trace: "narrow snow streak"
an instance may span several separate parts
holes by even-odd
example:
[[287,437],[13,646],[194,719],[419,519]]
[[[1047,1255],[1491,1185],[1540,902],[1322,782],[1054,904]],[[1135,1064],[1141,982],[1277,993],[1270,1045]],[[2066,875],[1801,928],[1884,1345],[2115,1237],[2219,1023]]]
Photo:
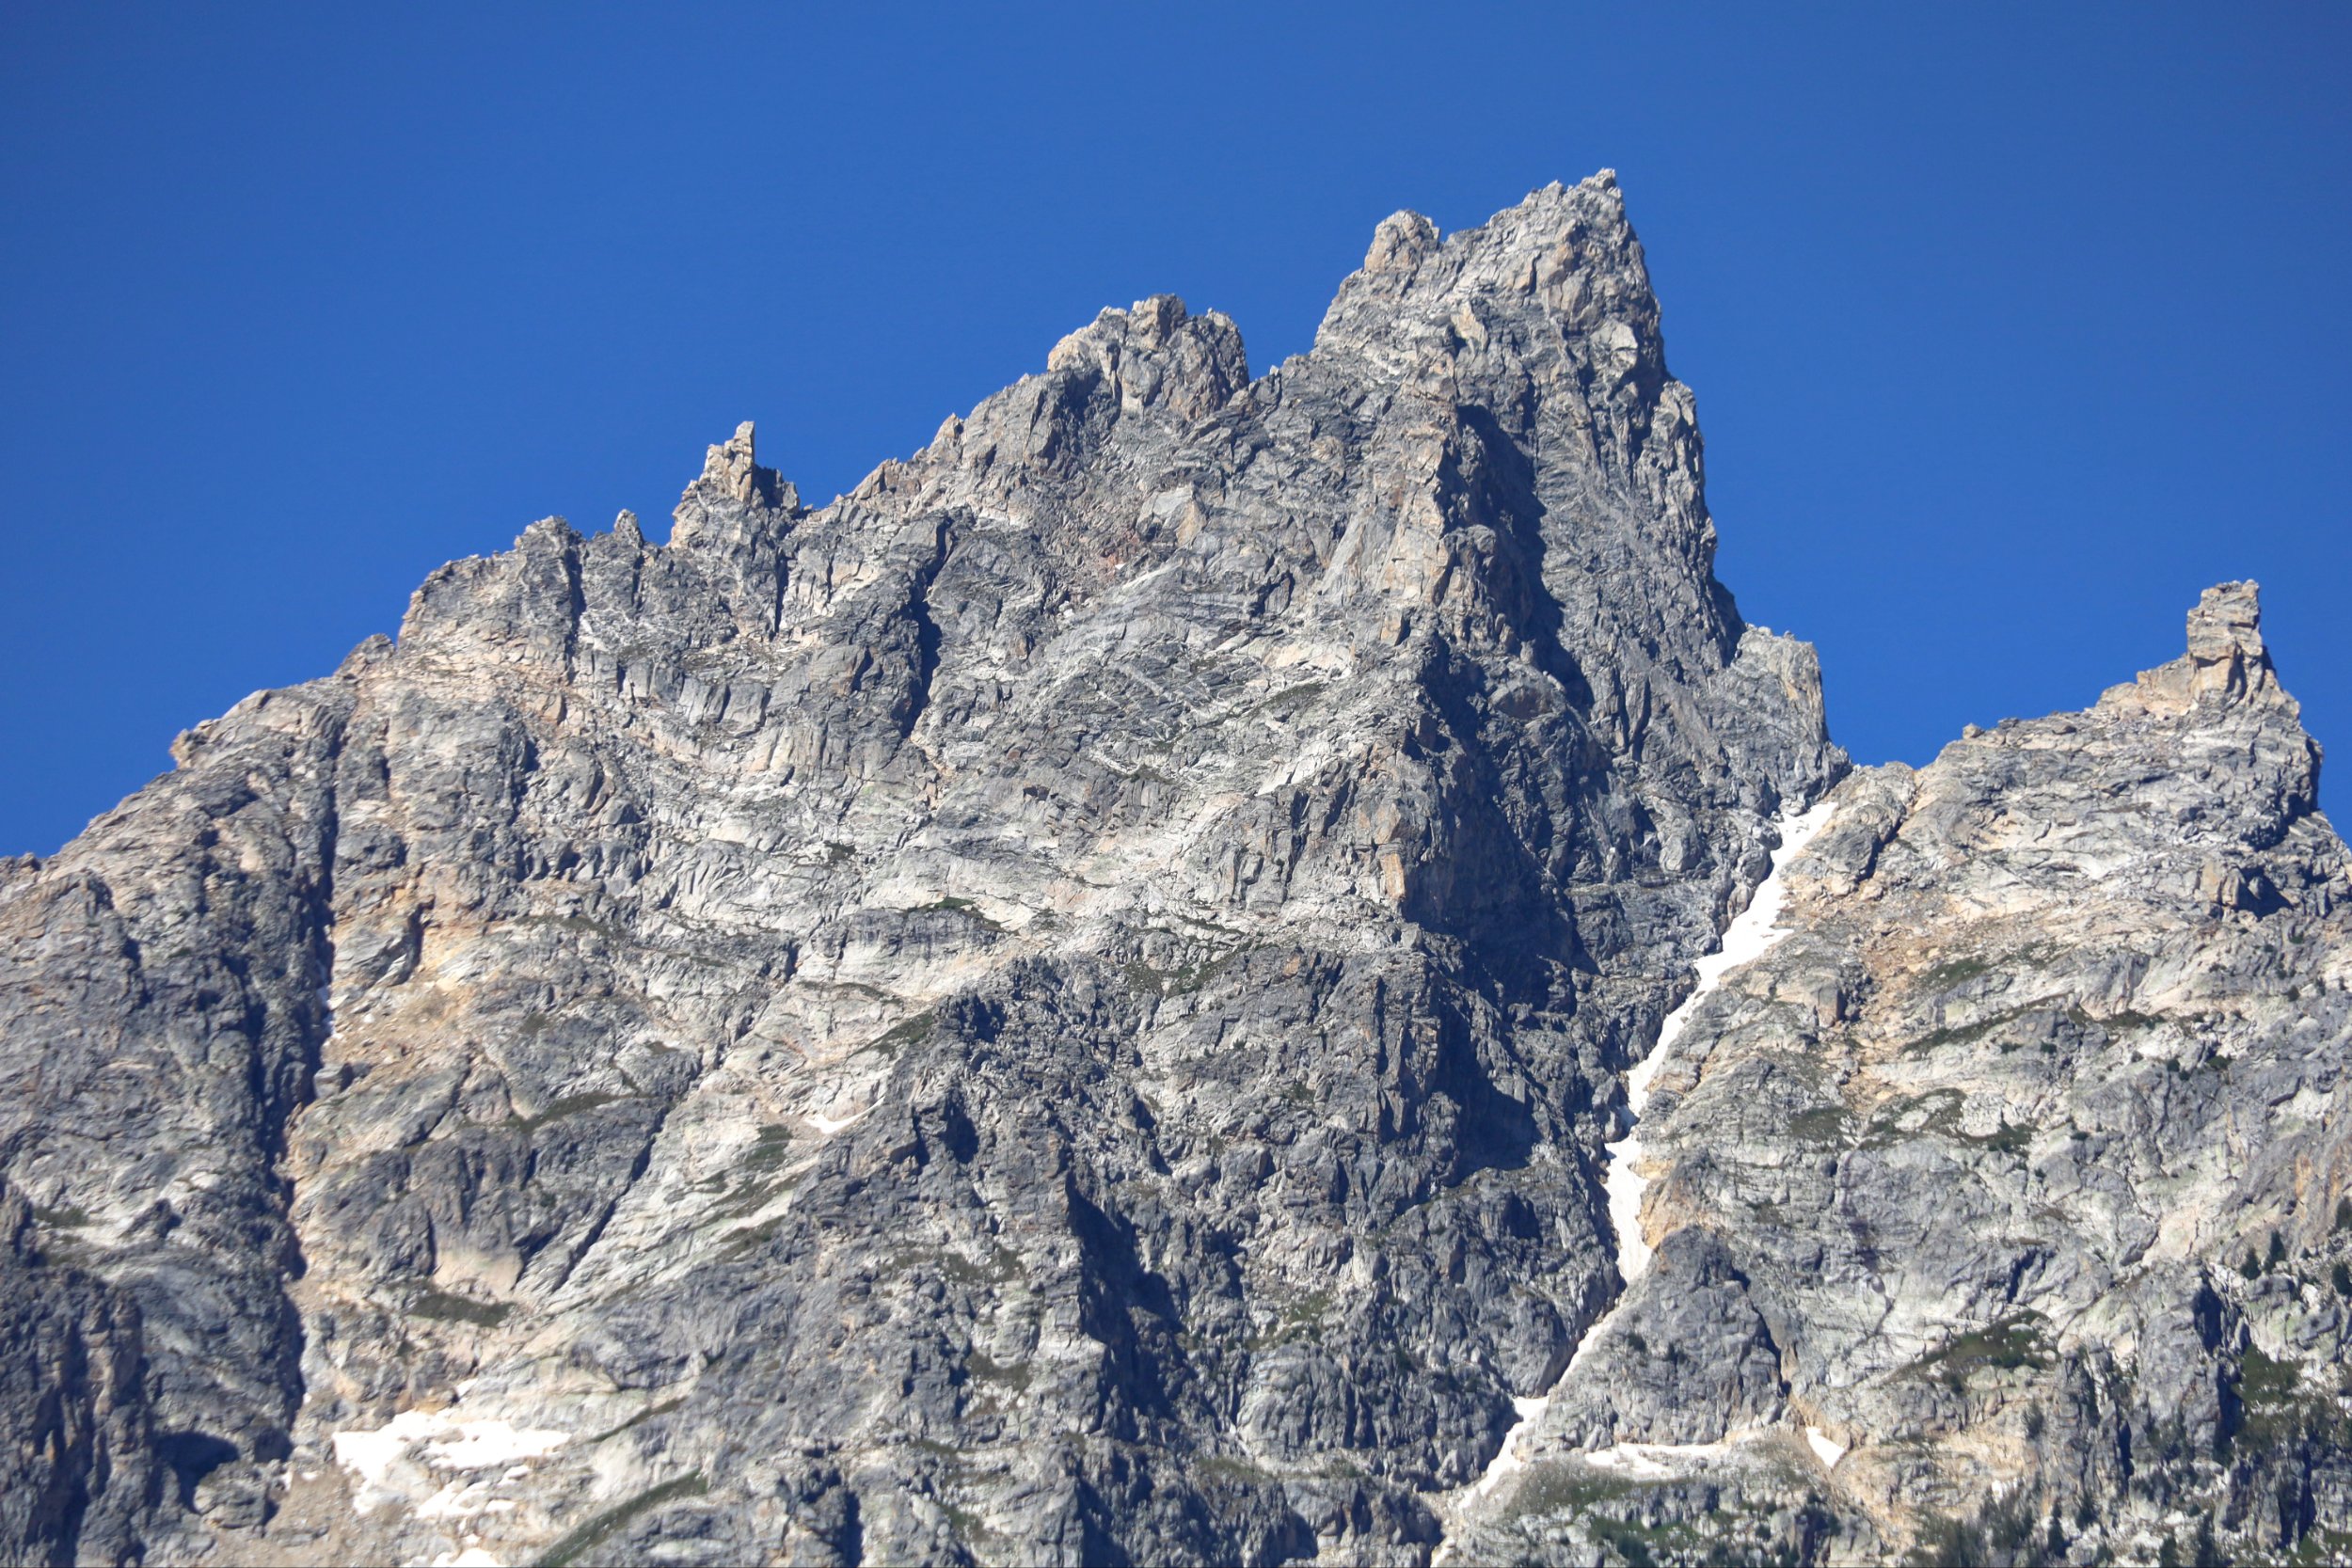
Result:
[[[1777,925],[1787,896],[1780,874],[1829,822],[1835,808],[1825,799],[1804,812],[1781,817],[1781,843],[1746,909],[1727,926],[1717,950],[1697,959],[1698,983],[1685,1001],[1668,1015],[1650,1052],[1627,1074],[1627,1101],[1632,1126],[1620,1140],[1604,1146],[1608,1163],[1602,1184],[1617,1245],[1617,1261],[1623,1286],[1616,1304],[1587,1329],[1560,1381],[1564,1382],[1624,1304],[1635,1280],[1647,1269],[1653,1253],[1641,1228],[1641,1201],[1648,1180],[1637,1170],[1644,1149],[1635,1128],[1666,1055],[1697,1009],[1730,971],[1761,956],[1785,934]],[[1483,1476],[1460,1499],[1461,1505],[1488,1496],[1510,1475],[1529,1463],[1518,1449],[1549,1406],[1551,1392],[1539,1398],[1513,1400],[1519,1417]],[[1703,1458],[1724,1450],[1724,1445],[1620,1445],[1585,1455],[1590,1463],[1665,1475],[1661,1460],[1669,1453]],[[1806,1436],[1826,1466],[1836,1463],[1825,1450],[1845,1451],[1810,1427]],[[1432,1568],[1447,1563],[1455,1549],[1450,1534],[1432,1558]]]
[[[1603,1185],[1617,1245],[1619,1270],[1626,1291],[1647,1269],[1652,1254],[1640,1222],[1641,1203],[1648,1180],[1637,1169],[1645,1155],[1637,1127],[1658,1072],[1692,1016],[1730,971],[1765,954],[1785,933],[1776,925],[1787,896],[1781,879],[1783,871],[1827,823],[1835,808],[1825,800],[1804,813],[1783,817],[1780,847],[1772,853],[1770,870],[1742,912],[1726,928],[1717,951],[1696,960],[1698,982],[1688,998],[1665,1018],[1653,1049],[1627,1073],[1627,1105],[1633,1124],[1619,1141],[1605,1146],[1609,1160]],[[1581,1344],[1590,1344],[1595,1337],[1589,1331]]]
[[1731,1443],[1719,1442],[1683,1445],[1626,1443],[1584,1453],[1584,1461],[1599,1468],[1619,1471],[1638,1479],[1656,1480],[1681,1473],[1680,1466],[1691,1463],[1721,1458],[1734,1451]]
[[1549,1402],[1544,1398],[1515,1398],[1513,1402],[1518,1419],[1506,1434],[1502,1447],[1474,1489],[1476,1496],[1482,1497],[1489,1495],[1509,1473],[1524,1466],[1524,1458],[1518,1452],[1519,1441],[1540,1417]]

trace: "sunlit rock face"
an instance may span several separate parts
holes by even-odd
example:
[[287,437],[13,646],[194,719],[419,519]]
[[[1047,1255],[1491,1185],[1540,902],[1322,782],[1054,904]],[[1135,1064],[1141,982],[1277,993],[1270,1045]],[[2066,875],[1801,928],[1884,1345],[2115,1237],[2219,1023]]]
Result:
[[1460,1527],[1476,1560],[1569,1557],[1630,1518],[1670,1557],[1780,1536],[1830,1561],[1915,1550],[1941,1561],[2333,1560],[2352,1544],[2344,1366],[2352,1259],[2352,1152],[2341,1083],[2352,1024],[2352,866],[2315,802],[2319,759],[2265,653],[2252,584],[2214,588],[2189,615],[2186,654],[2075,712],[1970,733],[1927,767],[1859,769],[1828,795],[1829,824],[1787,867],[1783,938],[1706,997],[1660,1067],[1642,1129],[1649,1181],[1641,1224],[1658,1257],[1596,1334],[1518,1448],[1527,1482]]
[[[2313,1373],[2337,1354],[2335,1061],[2345,1016],[2343,847],[2314,811],[2316,758],[2263,653],[2250,587],[2208,595],[2183,659],[2081,714],[1974,736],[1925,769],[1851,770],[1827,737],[1812,649],[1746,626],[1715,578],[1692,393],[1668,374],[1641,252],[1605,173],[1446,239],[1411,214],[1384,222],[1307,353],[1252,379],[1234,324],[1164,296],[1100,315],[1025,378],[821,509],[759,463],[750,425],[711,450],[664,543],[537,522],[504,554],[448,565],[329,678],[253,698],[175,745],[178,766],[46,862],[0,862],[0,1308],[22,1353],[1,1387],[0,1540],[31,1561],[1396,1562],[1780,1554],[1865,1560],[1977,1527],[1988,1497],[2119,1549],[2192,1497],[2254,1497],[2229,1529],[2289,1544],[2343,1520]],[[1771,937],[1722,966],[1655,1058],[1660,1025],[1770,871]]]

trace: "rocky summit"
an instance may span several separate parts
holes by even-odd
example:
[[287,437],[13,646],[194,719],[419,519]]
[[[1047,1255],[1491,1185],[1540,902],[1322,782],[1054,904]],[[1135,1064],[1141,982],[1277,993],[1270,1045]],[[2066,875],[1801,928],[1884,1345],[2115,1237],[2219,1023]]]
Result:
[[2341,1072],[2352,1024],[2352,860],[2317,808],[2318,756],[2265,654],[2250,583],[2208,592],[2179,659],[2074,713],[1967,733],[1927,768],[1854,768],[1829,739],[1812,648],[1746,624],[1715,576],[1692,394],[1669,374],[1642,252],[1606,172],[1447,238],[1409,213],[1382,223],[1306,353],[1252,377],[1235,325],[1164,295],[1098,316],[1023,379],[822,508],[758,462],[750,424],[710,451],[664,542],[541,520],[502,554],[447,565],[329,677],[252,697],[174,744],[176,766],[52,858],[0,863],[0,1559],[37,1563],[1457,1563],[2314,1560],[2352,1551],[2352,1160]]

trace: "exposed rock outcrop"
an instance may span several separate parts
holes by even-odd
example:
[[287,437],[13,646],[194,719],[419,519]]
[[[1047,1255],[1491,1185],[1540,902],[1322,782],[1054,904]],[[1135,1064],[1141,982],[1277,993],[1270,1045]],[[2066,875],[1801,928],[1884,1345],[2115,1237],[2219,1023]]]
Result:
[[[2352,1480],[2343,1376],[2352,1231],[2344,1068],[2352,1018],[2352,861],[2316,808],[2318,756],[2264,653],[2252,584],[2211,589],[2189,617],[2187,653],[2078,712],[1978,732],[1925,767],[1862,769],[1836,788],[1830,827],[1790,868],[1789,935],[1711,996],[1663,1067],[1644,1132],[1654,1176],[1644,1221],[1660,1259],[1550,1404],[1524,1484],[1475,1525],[1484,1552],[1544,1556],[1628,1528],[1670,1553],[1740,1542],[1704,1501],[1739,1478],[1782,1516],[1776,1540],[1857,1561],[1909,1545],[1958,1561],[2090,1559],[2208,1560],[2352,1545]],[[1611,1472],[1606,1449],[1621,1444],[1728,1444],[1734,1454],[1647,1452],[1655,1473],[1614,1488],[1605,1507],[1557,1508],[1543,1498]],[[1754,1473],[1776,1453],[1780,1481],[1759,1489]]]
[[[1668,374],[1642,255],[1607,174],[1447,238],[1412,214],[1384,222],[1307,353],[1252,378],[1233,323],[1163,296],[1101,314],[1027,376],[821,509],[758,462],[751,425],[711,449],[663,544],[542,520],[503,554],[447,565],[332,677],[251,699],[177,743],[178,766],[48,861],[0,863],[0,1308],[30,1355],[0,1399],[15,1438],[0,1525],[26,1560],[1388,1562],[1737,1551],[1853,1559],[1943,1538],[1986,1496],[2129,1551],[2185,1498],[2230,1497],[2232,1538],[2292,1545],[2341,1525],[2318,1370],[2338,1355],[2344,853],[2315,810],[2316,757],[2263,653],[2250,587],[2208,594],[2184,658],[2078,714],[1976,735],[1924,769],[1849,770],[1827,736],[1812,649],[1746,626],[1716,579],[1692,394]],[[1632,1066],[1770,866],[1780,822],[1835,790],[1831,827],[1786,867],[1785,937],[1706,994],[1661,1062],[1639,1144],[1654,1265],[1625,1296],[1603,1184]],[[1536,1397],[1524,1470],[1468,1494]]]
[[[1622,1069],[1761,867],[1772,819],[1836,778],[1809,648],[1745,627],[1714,578],[1690,393],[1666,373],[1640,251],[1605,176],[1440,243],[1423,219],[1391,220],[1304,355],[1251,381],[1233,324],[1164,297],[1100,316],[1025,379],[818,512],[756,460],[749,426],[712,451],[664,546],[540,522],[508,554],[448,566],[418,592],[396,645],[370,644],[327,682],[258,698],[182,743],[181,769],[8,885],[10,1180],[49,1209],[74,1208],[79,1267],[139,1299],[159,1397],[227,1467],[282,1465],[269,1512],[152,1503],[155,1549],[299,1558],[547,1552],[584,1531],[612,1554],[800,1560],[1421,1558],[1436,1538],[1428,1494],[1467,1481],[1613,1289],[1592,1177]],[[467,1459],[554,1432],[519,1477]]]

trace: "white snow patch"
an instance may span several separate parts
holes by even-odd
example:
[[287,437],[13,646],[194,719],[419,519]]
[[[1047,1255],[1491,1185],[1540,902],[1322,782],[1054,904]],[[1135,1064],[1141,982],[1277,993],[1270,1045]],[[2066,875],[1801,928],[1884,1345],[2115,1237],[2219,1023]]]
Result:
[[1488,1497],[1509,1473],[1524,1467],[1525,1460],[1518,1450],[1521,1439],[1535,1424],[1548,1407],[1549,1398],[1514,1398],[1514,1404],[1518,1419],[1507,1433],[1501,1449],[1475,1487],[1476,1496]]
[[1660,1479],[1678,1474],[1683,1466],[1723,1458],[1731,1452],[1731,1445],[1722,1442],[1686,1445],[1624,1443],[1587,1452],[1582,1456],[1589,1465],[1643,1479]]
[[516,1461],[543,1457],[570,1440],[567,1433],[543,1429],[517,1429],[505,1420],[487,1419],[456,1422],[458,1435],[453,1440],[428,1445],[428,1461],[438,1467],[466,1470],[508,1465]]
[[[1519,1450],[1521,1441],[1539,1422],[1549,1402],[1549,1397],[1514,1398],[1514,1406],[1518,1418],[1506,1433],[1499,1450],[1481,1478],[1462,1499],[1463,1503],[1488,1496],[1512,1473],[1525,1467],[1526,1460]],[[1438,1568],[1450,1560],[1454,1544],[1450,1539],[1442,1542],[1431,1560],[1431,1568]]]
[[[462,1419],[450,1411],[433,1412],[412,1410],[396,1415],[385,1427],[372,1431],[348,1431],[333,1433],[332,1446],[337,1461],[359,1480],[353,1509],[363,1515],[385,1502],[408,1502],[416,1480],[430,1485],[430,1469],[464,1471],[509,1465],[517,1460],[542,1457],[569,1441],[569,1433],[552,1430],[517,1428],[501,1418]],[[459,1487],[439,1487],[424,1506],[439,1513],[454,1513]],[[406,1487],[394,1478],[402,1466],[416,1472]]]
[[[1785,815],[1780,823],[1781,843],[1746,909],[1726,927],[1717,951],[1697,959],[1698,982],[1690,996],[1664,1020],[1653,1049],[1628,1072],[1628,1107],[1636,1123],[1648,1100],[1652,1084],[1669,1050],[1696,1009],[1730,971],[1763,955],[1785,934],[1776,926],[1787,897],[1780,873],[1827,824],[1835,809],[1826,799],[1804,813]],[[1611,1311],[1588,1327],[1560,1381],[1565,1382],[1623,1304],[1633,1281],[1646,1269],[1652,1255],[1640,1226],[1641,1199],[1646,1181],[1635,1168],[1643,1154],[1639,1137],[1630,1129],[1623,1139],[1606,1146],[1605,1195],[1617,1243],[1619,1270],[1626,1288]],[[1645,1477],[1673,1475],[1672,1464],[1721,1457],[1730,1447],[1719,1443],[1696,1445],[1620,1444],[1583,1455],[1590,1464]],[[1510,1474],[1526,1467],[1527,1460],[1518,1449],[1550,1403],[1549,1392],[1539,1398],[1513,1400],[1519,1417],[1481,1479],[1457,1498],[1456,1509],[1490,1495]],[[1455,1547],[1450,1533],[1432,1559],[1432,1568],[1449,1562]],[[1807,1429],[1818,1454],[1829,1440]]]
[[[1652,1085],[1673,1046],[1695,1012],[1731,970],[1763,956],[1785,933],[1776,926],[1787,897],[1781,872],[1826,825],[1836,809],[1825,800],[1805,812],[1783,816],[1780,847],[1772,855],[1770,870],[1742,912],[1725,929],[1718,950],[1696,960],[1698,983],[1684,1002],[1668,1015],[1651,1050],[1627,1075],[1627,1104],[1635,1124],[1621,1140],[1605,1146],[1609,1159],[1604,1182],[1608,1209],[1617,1242],[1619,1272],[1627,1289],[1646,1270],[1652,1254],[1641,1226],[1641,1203],[1647,1180],[1637,1168],[1645,1154],[1637,1125],[1650,1096]],[[1594,1340],[1590,1330],[1579,1349]]]
[[836,1118],[815,1113],[807,1114],[806,1118],[822,1135],[830,1137],[837,1134],[860,1119],[867,1112],[862,1109],[843,1117]]
[[1847,1451],[1847,1446],[1837,1442],[1818,1427],[1807,1425],[1804,1430],[1805,1441],[1826,1469],[1834,1469]]
[[429,1520],[451,1519],[469,1519],[483,1512],[488,1500],[487,1483],[480,1482],[469,1484],[453,1481],[442,1487],[415,1509],[417,1518]]

